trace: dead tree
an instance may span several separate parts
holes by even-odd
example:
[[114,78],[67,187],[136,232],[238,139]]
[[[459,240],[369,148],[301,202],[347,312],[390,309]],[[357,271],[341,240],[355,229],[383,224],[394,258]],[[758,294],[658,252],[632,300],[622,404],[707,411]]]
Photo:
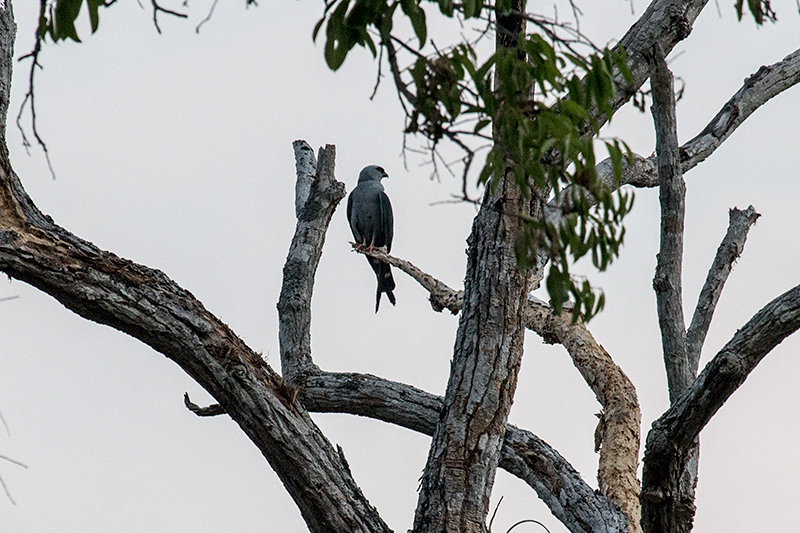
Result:
[[[67,231],[38,210],[11,166],[5,139],[15,32],[11,0],[0,6],[0,270],[52,296],[77,315],[129,334],[174,361],[214,397],[219,404],[202,408],[185,401],[197,415],[229,415],[264,455],[296,503],[311,531],[390,531],[353,478],[342,448],[334,448],[310,418],[309,412],[351,413],[392,423],[433,437],[415,520],[415,531],[484,531],[495,470],[499,466],[527,483],[571,532],[689,531],[693,525],[698,435],[708,421],[771,349],[800,327],[800,286],[774,299],[744,325],[698,375],[698,356],[722,288],[757,215],[753,208],[730,210],[730,227],[722,241],[688,328],[680,311],[684,189],[682,176],[712,153],[750,114],[768,99],[800,81],[800,51],[754,73],[700,134],[683,146],[677,146],[671,76],[663,58],[687,34],[706,1],[655,0],[621,41],[626,46],[635,91],[651,78],[658,141],[654,158],[635,157],[623,167],[622,180],[614,180],[609,160],[600,163],[597,170],[610,186],[660,187],[662,211],[662,243],[655,283],[671,404],[647,435],[641,488],[637,477],[640,437],[640,413],[635,387],[581,321],[573,321],[527,293],[543,279],[543,265],[520,271],[512,252],[519,212],[531,213],[534,208],[511,179],[488,191],[471,233],[464,291],[455,291],[401,258],[370,251],[416,279],[429,292],[433,309],[461,314],[448,393],[443,399],[409,385],[366,374],[325,372],[315,364],[310,344],[311,294],[330,218],[345,194],[345,186],[334,178],[335,147],[321,148],[317,156],[304,141],[295,142],[297,227],[285,265],[279,303],[282,377],[193,296],[160,271],[118,257]],[[555,449],[530,432],[507,424],[527,328],[548,342],[562,344],[603,408],[594,443],[600,452],[598,475],[600,491],[596,493]],[[563,211],[555,201],[546,208],[554,221]],[[620,108],[631,95],[621,92],[613,105]],[[504,204],[506,211],[489,207]]]

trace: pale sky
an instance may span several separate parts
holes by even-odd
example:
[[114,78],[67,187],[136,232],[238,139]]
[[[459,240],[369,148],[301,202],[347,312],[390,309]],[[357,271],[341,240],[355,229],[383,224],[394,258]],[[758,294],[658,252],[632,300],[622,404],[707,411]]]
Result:
[[[390,175],[384,183],[395,212],[394,252],[457,289],[463,285],[466,240],[475,211],[470,205],[437,204],[461,188],[457,178],[430,179],[419,155],[402,162],[402,116],[391,81],[386,78],[371,102],[377,66],[367,51],[356,50],[337,74],[325,67],[322,42],[314,45],[310,34],[322,11],[322,2],[263,2],[246,10],[240,2],[222,2],[198,36],[194,31],[211,1],[192,2],[189,22],[161,16],[162,36],[155,33],[148,2],[121,2],[101,13],[99,32],[91,37],[83,19],[83,42],[46,46],[37,78],[38,129],[47,142],[58,178],[52,181],[40,150],[27,155],[12,121],[25,91],[28,63],[16,65],[8,133],[12,164],[37,206],[69,231],[121,256],[161,270],[191,292],[279,370],[276,308],[283,264],[295,226],[293,140],[306,139],[312,146],[337,145],[336,175],[351,191],[361,167],[380,163]],[[202,405],[212,400],[169,359],[124,334],[77,317],[48,296],[15,280],[0,288],[0,297],[20,296],[0,304],[4,340],[0,358],[0,409],[11,434],[0,433],[0,454],[28,464],[28,470],[0,460],[0,472],[17,505],[0,496],[0,530],[16,533],[306,531],[299,512],[260,453],[226,416],[199,419],[183,408],[183,392]],[[798,283],[797,208],[800,89],[792,88],[757,111],[710,159],[688,173],[684,297],[688,318],[727,224],[729,207],[754,205],[761,214],[723,294],[706,343],[701,366],[762,306]],[[795,507],[800,494],[800,410],[798,340],[795,336],[772,351],[702,433],[696,531],[796,531]],[[345,211],[341,205],[332,221],[314,288],[312,343],[315,360],[325,370],[373,373],[439,394],[444,393],[458,317],[432,312],[425,291],[402,273],[395,273],[397,305],[373,314],[375,279],[364,258],[351,253]],[[668,405],[652,285],[658,241],[658,197],[655,189],[638,191],[621,258],[604,274],[590,276],[607,294],[607,308],[589,328],[636,385],[643,412],[643,434]],[[687,88],[677,108],[680,142],[696,136],[750,74],[797,49],[800,19],[794,1],[774,1],[780,22],[757,29],[750,18],[737,23],[732,0],[708,6],[691,33],[670,55],[670,66]],[[561,347],[545,346],[529,331],[511,422],[530,430],[557,448],[594,487],[597,463],[592,440],[599,406]],[[331,441],[342,445],[362,491],[395,531],[410,529],[430,438],[380,422],[346,415],[312,415]],[[499,470],[492,505],[503,497],[493,528],[500,533],[521,518],[539,519],[554,533],[565,531],[529,487]],[[599,45],[620,38],[647,4],[597,0],[583,3],[582,29]],[[651,116],[627,106],[603,133],[621,137],[643,156],[655,150]],[[17,57],[31,50],[38,8],[34,2],[16,1]]]

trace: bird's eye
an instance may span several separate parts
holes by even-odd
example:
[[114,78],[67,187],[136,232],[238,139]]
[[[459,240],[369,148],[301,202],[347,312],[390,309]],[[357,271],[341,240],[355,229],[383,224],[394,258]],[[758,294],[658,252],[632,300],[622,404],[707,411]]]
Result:
[[385,170],[381,167],[380,166],[376,169],[380,172],[385,174]]

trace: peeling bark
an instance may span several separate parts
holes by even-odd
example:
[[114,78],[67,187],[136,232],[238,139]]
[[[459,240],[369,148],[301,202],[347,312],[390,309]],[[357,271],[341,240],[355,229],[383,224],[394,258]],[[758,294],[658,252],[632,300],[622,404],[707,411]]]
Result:
[[[630,531],[639,531],[640,504],[639,499],[639,482],[637,477],[641,416],[635,388],[623,371],[615,364],[610,356],[592,336],[582,321],[573,323],[569,314],[555,315],[551,306],[529,295],[524,317],[526,327],[540,335],[546,342],[562,344],[570,355],[574,364],[595,394],[603,409],[598,426],[600,457],[598,469],[598,480],[602,493],[617,505],[628,518]],[[407,273],[415,279],[429,292],[432,305],[437,311],[446,308],[454,314],[460,311],[463,300],[463,291],[456,291],[407,261],[397,258],[378,250],[361,252],[378,258]],[[503,455],[508,456],[509,434],[507,430]],[[380,416],[375,416],[383,420],[400,423]],[[558,506],[554,505],[550,508],[556,514]]]
[[[628,521],[609,498],[597,493],[583,480],[578,472],[555,450],[535,435],[512,425],[507,425],[500,457],[499,466],[527,483],[548,506],[553,514],[572,532],[621,533],[628,531]],[[443,404],[442,398],[405,384],[389,381],[379,377],[366,374],[324,372],[306,378],[299,396],[300,401],[312,412],[348,413],[383,420],[428,435],[433,435]]]
[[570,312],[555,316],[550,306],[529,296],[529,303],[526,313],[526,325],[540,335],[546,342],[562,344],[571,356],[574,365],[582,375],[603,408],[600,417],[596,434],[596,450],[600,451],[597,476],[600,491],[615,503],[629,519],[629,532],[640,532],[639,519],[641,511],[639,502],[640,488],[637,474],[640,439],[641,414],[635,388],[623,371],[613,361],[610,355],[593,337],[583,322],[572,323]]

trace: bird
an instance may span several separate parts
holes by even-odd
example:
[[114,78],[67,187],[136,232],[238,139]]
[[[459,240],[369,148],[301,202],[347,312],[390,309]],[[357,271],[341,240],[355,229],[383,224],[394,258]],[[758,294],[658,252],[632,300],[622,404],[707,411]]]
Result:
[[[393,214],[390,201],[380,180],[389,176],[381,166],[370,165],[361,170],[357,185],[349,195],[347,205],[347,218],[356,243],[363,248],[372,249],[384,246],[390,253],[393,236]],[[371,256],[366,257],[377,278],[377,288],[375,314],[378,310],[382,296],[385,292],[391,304],[395,305],[396,301],[393,291],[396,287],[392,274],[390,265]]]

